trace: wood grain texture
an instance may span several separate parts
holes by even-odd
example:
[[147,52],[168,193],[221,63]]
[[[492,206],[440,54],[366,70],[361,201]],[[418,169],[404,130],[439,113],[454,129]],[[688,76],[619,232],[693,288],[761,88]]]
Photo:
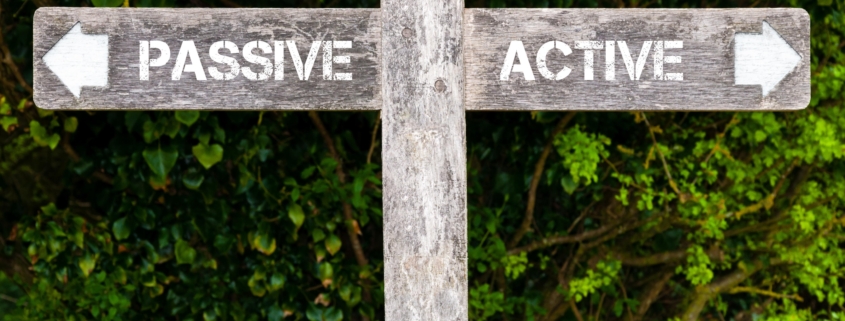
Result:
[[[381,23],[379,9],[140,9],[70,8],[47,7],[36,10],[34,26],[34,98],[38,107],[52,109],[191,109],[236,110],[374,110],[381,108],[380,44]],[[227,65],[211,61],[209,54],[211,44],[218,41],[231,41],[239,48],[239,54],[230,54],[224,49],[219,53],[236,58],[242,66],[250,66],[254,70],[261,70],[259,65],[247,63],[242,56],[243,45],[252,41],[264,41],[273,46],[273,41],[295,40],[301,57],[305,61],[313,41],[352,41],[351,49],[336,49],[335,55],[350,55],[350,64],[333,64],[334,72],[352,73],[352,81],[322,80],[323,50],[319,53],[308,80],[300,81],[287,48],[285,53],[284,80],[249,80],[242,74],[231,80],[197,80],[193,73],[185,72],[179,81],[172,80],[170,76],[183,40],[194,40],[204,69],[212,66],[228,71]],[[80,99],[76,99],[41,59],[78,21],[84,34],[104,34],[109,36],[109,78],[107,87],[83,87]],[[171,58],[163,67],[151,67],[149,81],[141,81],[139,77],[139,42],[152,40],[164,41],[171,48]],[[158,57],[159,52],[151,49],[151,57]],[[260,55],[273,60],[273,53]]]
[[[802,9],[771,8],[767,9],[468,9],[464,12],[466,83],[466,110],[582,110],[591,111],[626,110],[785,110],[806,108],[810,98],[810,23],[808,14]],[[762,33],[762,21],[768,22],[801,57],[799,64],[764,98],[759,85],[734,85],[734,34],[739,33]],[[683,48],[667,50],[665,54],[681,56],[682,63],[665,65],[666,72],[683,72],[684,81],[655,81],[651,53],[646,61],[641,80],[631,81],[617,46],[615,64],[616,81],[604,80],[605,50],[595,50],[595,81],[584,80],[584,50],[575,49],[574,41],[626,41],[635,61],[644,41],[683,41]],[[511,40],[523,41],[536,81],[525,81],[521,73],[513,73],[508,81],[501,81],[499,77]],[[549,67],[554,73],[566,66],[572,69],[571,75],[561,80],[547,80],[538,73],[535,59],[540,46],[555,39],[572,47],[572,54],[566,56],[554,49],[548,54]]]
[[462,0],[383,0],[381,4],[383,19],[382,43],[383,53],[383,98],[383,188],[385,263],[385,310],[387,321],[436,320],[468,320],[466,225],[466,170],[465,115],[463,104]]

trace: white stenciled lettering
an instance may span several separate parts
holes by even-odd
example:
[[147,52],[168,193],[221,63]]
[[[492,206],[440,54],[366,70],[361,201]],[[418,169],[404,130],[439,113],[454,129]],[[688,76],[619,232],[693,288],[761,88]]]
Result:
[[615,41],[605,41],[605,80],[615,80]]
[[[509,80],[510,74],[513,72],[522,72],[525,80],[531,81],[535,80],[535,78],[522,42],[520,41],[511,41],[510,46],[506,55],[502,69],[500,73],[500,80],[505,81]],[[519,65],[514,65],[514,60],[518,57],[519,61]]]
[[274,71],[275,75],[275,80],[284,80],[284,41],[275,41],[274,44],[275,62],[274,60],[275,67]]
[[243,57],[247,62],[259,65],[263,67],[263,70],[259,72],[253,72],[249,66],[242,67],[242,72],[245,77],[250,80],[268,80],[273,71],[273,65],[269,58],[257,55],[253,53],[254,49],[260,49],[262,54],[268,54],[272,52],[272,49],[268,43],[263,41],[252,41],[244,45],[243,50]]
[[[683,41],[664,41],[664,49],[683,49]],[[665,73],[663,80],[676,81],[683,81],[683,73]],[[682,61],[680,56],[664,56],[664,63],[667,64],[671,63],[674,64],[680,64]]]
[[[352,45],[352,41],[333,41],[333,45],[334,49],[351,49]],[[351,64],[350,56],[333,56],[333,63],[342,64]],[[352,80],[352,73],[340,73],[334,72],[334,80]]]
[[[165,65],[170,58],[170,50],[168,45],[161,41],[140,41],[139,77],[143,81],[149,81],[149,67],[160,67]],[[150,59],[150,49],[158,49],[160,53],[159,57],[154,59]]]
[[[205,81],[207,79],[203,68],[195,45],[193,41],[183,41],[178,54],[172,73],[172,80],[180,80],[183,72],[194,72],[197,80]],[[190,64],[186,65],[186,59],[190,58]]]
[[643,69],[645,65],[650,48],[652,44],[652,41],[644,41],[643,45],[641,48],[640,54],[636,62],[636,64],[634,63],[626,42],[624,41],[618,41],[617,44],[619,45],[620,53],[621,54],[630,78],[632,80],[639,80]]
[[209,67],[208,70],[210,76],[216,80],[233,80],[240,72],[240,65],[236,59],[232,57],[220,55],[219,50],[224,48],[228,50],[230,54],[235,54],[239,53],[237,45],[229,41],[219,41],[212,44],[209,50],[209,57],[215,62],[228,65],[229,71],[225,73],[219,71],[217,67]]
[[319,50],[321,45],[321,41],[314,41],[312,44],[311,49],[305,62],[303,66],[303,64],[299,52],[294,41],[289,40],[286,43],[288,47],[291,57],[292,62],[296,70],[300,80],[308,80],[310,73],[317,56]]
[[564,65],[561,71],[556,74],[550,71],[547,65],[547,55],[551,49],[556,48],[558,49],[566,56],[572,53],[571,48],[563,42],[555,41],[551,41],[542,45],[538,51],[536,59],[538,70],[543,77],[550,80],[561,80],[565,78],[570,74],[572,70]]
[[[208,56],[201,56],[196,43],[192,40],[184,40],[181,44],[177,57],[172,67],[171,80],[181,80],[185,72],[194,73],[197,80],[206,81],[206,71],[213,80],[235,80],[240,75],[249,80],[259,81],[268,80],[275,73],[274,80],[283,81],[285,77],[286,50],[290,55],[290,61],[293,65],[299,80],[307,81],[322,49],[322,79],[332,81],[348,81],[354,79],[351,72],[337,72],[336,68],[347,69],[334,64],[351,64],[351,56],[347,53],[336,55],[338,49],[352,49],[352,41],[312,41],[307,57],[303,60],[294,40],[282,40],[267,42],[258,40],[245,43],[242,49],[234,42],[225,40],[213,42],[208,48]],[[150,81],[150,68],[164,66],[170,61],[171,51],[167,43],[155,40],[139,40],[139,80]],[[203,68],[203,59],[211,59],[205,61],[209,68]],[[161,54],[156,56],[156,50]]]
[[[677,40],[668,41],[662,40],[655,40],[643,41],[635,61],[628,46],[628,42],[621,40],[605,40],[601,41],[592,40],[588,41],[574,41],[574,49],[584,50],[584,80],[590,81],[595,80],[596,61],[595,50],[605,50],[604,67],[597,68],[604,71],[604,80],[609,81],[616,81],[616,73],[617,69],[616,58],[617,46],[630,80],[639,81],[651,52],[653,58],[653,80],[676,81],[683,81],[684,77],[683,73],[664,73],[665,64],[681,64],[681,56],[665,56],[666,49],[683,49],[683,41]],[[522,41],[512,40],[508,48],[500,74],[499,80],[508,82],[512,73],[517,72],[523,73],[524,79],[530,81],[534,80],[533,70],[530,64]],[[549,41],[540,46],[536,57],[537,69],[543,78],[556,81],[565,79],[573,71],[565,65],[557,74],[550,70],[548,55],[551,50],[556,48],[562,52],[565,58],[573,52],[566,43],[559,41]],[[520,63],[515,63],[518,58]]]
[[603,42],[599,41],[575,41],[575,49],[584,50],[584,80],[594,80],[594,50],[599,50],[603,49]]

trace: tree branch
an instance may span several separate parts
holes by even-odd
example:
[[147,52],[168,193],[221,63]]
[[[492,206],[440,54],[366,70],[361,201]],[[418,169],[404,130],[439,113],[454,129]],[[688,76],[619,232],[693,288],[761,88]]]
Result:
[[803,298],[796,294],[792,295],[781,294],[771,291],[748,287],[739,286],[735,286],[727,292],[732,294],[741,293],[751,293],[763,295],[781,299],[785,298],[795,300],[803,303]]
[[[357,220],[353,218],[351,205],[345,201],[341,201],[343,214],[346,221],[347,233],[357,262],[360,267],[365,268],[369,265],[363,250],[358,236],[361,232]],[[341,185],[345,185],[346,181],[346,175],[343,170],[342,164],[342,160],[336,150],[334,144],[333,140],[318,115],[316,111],[309,111],[308,114],[317,129],[320,133],[329,151],[330,155],[336,162],[335,172]],[[364,290],[364,300],[368,302],[371,301],[370,292],[367,286],[363,286]],[[361,316],[364,321],[370,320],[367,316],[362,314]],[[366,283],[366,279],[361,281]]]
[[571,235],[548,237],[525,246],[509,250],[507,253],[510,255],[515,255],[524,252],[529,252],[554,245],[573,243],[584,241],[601,235],[619,225],[622,222],[616,222],[597,229],[588,231],[575,235]]
[[674,274],[674,271],[671,269],[662,273],[657,281],[650,284],[642,293],[638,298],[639,304],[636,315],[632,319],[632,321],[638,321],[643,320],[650,306],[657,298],[665,286]]
[[561,119],[551,133],[545,146],[539,158],[536,162],[529,190],[525,214],[522,222],[512,238],[508,244],[507,248],[514,248],[529,230],[532,223],[536,200],[536,192],[542,176],[547,158],[551,152],[555,138],[575,116],[577,112],[569,112]]
[[[363,251],[358,235],[360,230],[357,223],[352,214],[352,210],[350,205],[347,201],[342,201],[342,209],[344,217],[347,222],[347,230],[349,237],[358,265],[364,267],[368,265],[368,261]],[[346,183],[346,176],[342,166],[342,160],[336,150],[332,138],[326,129],[316,111],[309,111],[308,114],[317,129],[320,133],[329,151],[330,156],[336,161],[337,165],[335,171],[339,181],[342,185]]]
[[380,110],[377,115],[375,124],[372,132],[370,148],[369,148],[366,160],[366,163],[369,164],[371,163],[371,158],[376,146],[376,138],[377,136],[380,123],[380,121],[381,115]]
[[[691,302],[681,316],[681,321],[697,321],[701,312],[708,301],[720,293],[725,292],[734,287],[757,272],[763,269],[765,265],[762,261],[757,260],[752,264],[743,268],[738,268],[733,272],[707,285],[698,287]],[[777,265],[787,263],[779,259],[772,259],[769,265]]]

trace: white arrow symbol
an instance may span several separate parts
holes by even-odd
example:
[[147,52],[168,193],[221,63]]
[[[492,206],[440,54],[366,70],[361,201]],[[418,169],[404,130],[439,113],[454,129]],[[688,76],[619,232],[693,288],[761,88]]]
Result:
[[78,99],[83,86],[103,87],[108,85],[108,35],[84,35],[81,30],[81,25],[78,21],[68,33],[63,36],[42,58],[46,65],[73,94]]
[[761,85],[763,97],[767,96],[781,80],[795,68],[802,59],[799,55],[767,22],[762,21],[762,34],[740,33],[735,34],[735,85]]

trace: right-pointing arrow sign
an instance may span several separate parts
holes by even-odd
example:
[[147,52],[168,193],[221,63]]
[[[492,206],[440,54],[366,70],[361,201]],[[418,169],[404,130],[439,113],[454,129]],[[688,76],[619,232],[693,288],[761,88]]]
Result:
[[735,36],[735,85],[762,85],[762,96],[766,97],[784,77],[794,70],[801,60],[800,56],[767,22],[762,21],[762,34],[738,33]]
[[81,23],[77,22],[45,55],[42,59],[46,65],[72,93],[76,98],[80,97],[82,86],[105,87],[108,83],[108,35],[86,35],[82,33]]

